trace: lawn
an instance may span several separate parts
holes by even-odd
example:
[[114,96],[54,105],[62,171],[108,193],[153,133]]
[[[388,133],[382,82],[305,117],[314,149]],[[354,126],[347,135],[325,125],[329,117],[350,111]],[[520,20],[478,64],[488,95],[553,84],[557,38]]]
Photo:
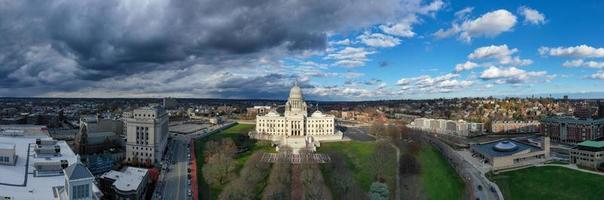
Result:
[[428,199],[462,199],[464,192],[464,183],[445,159],[433,146],[425,145],[419,153],[418,156],[421,168],[420,177]]
[[[220,193],[223,187],[217,188],[210,188],[202,176],[203,161],[204,161],[203,155],[204,145],[207,141],[220,139],[225,138],[230,138],[234,139],[242,135],[247,135],[248,132],[254,129],[255,125],[245,124],[238,124],[234,126],[204,138],[195,141],[195,147],[198,171],[199,179],[198,177],[199,191],[199,199],[216,199]],[[271,152],[275,149],[266,143],[259,142],[255,142],[250,145],[250,150],[240,154],[236,155],[237,166],[240,170],[249,158],[255,151],[264,151]]]
[[[322,143],[317,152],[325,153],[332,152],[339,152],[345,155],[351,170],[354,174],[355,179],[357,180],[362,188],[367,191],[369,190],[370,186],[374,181],[371,164],[372,164],[371,158],[376,146],[376,142],[372,142],[350,141],[346,142]],[[396,166],[384,166],[383,170],[386,170],[387,177],[395,177],[396,175]],[[389,184],[391,188],[393,192],[395,181],[390,181]],[[390,180],[396,180],[395,178],[391,178]],[[394,156],[392,159],[396,159]]]
[[579,199],[583,200],[596,199],[603,199],[604,195],[604,176],[587,173],[556,166],[546,166],[542,167],[534,167],[507,172],[501,173],[497,175],[490,175],[489,178],[497,184],[504,194],[505,199],[538,199],[559,200]]

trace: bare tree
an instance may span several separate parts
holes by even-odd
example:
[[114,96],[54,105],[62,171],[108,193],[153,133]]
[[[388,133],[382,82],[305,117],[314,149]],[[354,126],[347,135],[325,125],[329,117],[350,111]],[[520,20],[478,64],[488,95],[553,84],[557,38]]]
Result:
[[415,157],[410,154],[403,154],[402,156],[401,154],[399,169],[401,174],[419,174],[420,170],[419,162],[417,161]]
[[290,195],[291,173],[290,175],[291,169],[291,164],[287,162],[278,162],[273,165],[269,178],[268,183],[264,190],[262,195],[262,199],[267,200],[285,200],[290,199]]
[[203,167],[203,175],[207,183],[214,187],[217,187],[224,184],[230,180],[235,177],[236,161],[230,156],[224,153],[220,152],[213,155],[209,158],[207,163]]
[[385,129],[384,122],[380,120],[374,120],[370,127],[369,128],[369,133],[376,136],[382,136],[384,133],[385,135]]
[[332,190],[333,196],[338,197],[342,199],[357,200],[362,200],[367,199],[366,194],[362,190],[349,168],[344,156],[339,153],[330,153],[331,162],[325,165],[326,174],[329,174],[329,181]]
[[222,191],[218,199],[230,200],[231,199],[256,199],[257,194],[261,193],[262,187],[261,182],[267,177],[269,172],[270,164],[262,161],[261,159],[262,153],[257,152],[252,154],[242,169],[238,178],[228,183],[226,187]]
[[401,130],[395,125],[390,125],[386,127],[385,133],[386,133],[385,135],[391,139],[393,141],[398,141],[400,139],[401,135]]

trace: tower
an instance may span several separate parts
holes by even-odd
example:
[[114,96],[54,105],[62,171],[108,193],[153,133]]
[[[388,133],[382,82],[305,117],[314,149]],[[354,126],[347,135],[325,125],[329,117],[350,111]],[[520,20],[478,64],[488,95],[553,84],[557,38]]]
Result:
[[307,116],[307,105],[305,101],[304,100],[303,95],[301,89],[298,85],[296,81],[293,87],[291,88],[287,103],[285,105],[285,116],[297,115],[306,116]]

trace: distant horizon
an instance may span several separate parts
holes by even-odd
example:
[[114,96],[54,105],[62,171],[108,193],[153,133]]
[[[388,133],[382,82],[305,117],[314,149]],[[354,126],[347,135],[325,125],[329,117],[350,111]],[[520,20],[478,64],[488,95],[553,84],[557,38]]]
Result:
[[[478,98],[493,98],[497,99],[516,98],[532,98],[536,99],[541,98],[551,98],[559,100],[564,98],[566,94],[569,100],[599,100],[604,99],[604,92],[590,92],[588,93],[569,93],[547,94],[545,97],[544,94],[509,96],[485,96],[463,97],[452,97],[430,98],[414,99],[410,98],[394,99],[385,99],[363,100],[337,100],[329,99],[325,100],[304,98],[308,101],[325,102],[364,102],[387,101],[393,101],[420,100],[454,99],[471,98],[469,99]],[[15,96],[16,97],[0,97],[0,99],[20,99],[18,98],[31,99],[154,99],[161,100],[164,98],[182,99],[205,100],[216,100],[255,101],[287,101],[287,95],[283,99],[275,98],[217,98],[195,97],[175,97],[171,96],[155,97],[47,97],[41,96],[37,97],[33,96],[23,96],[19,97]],[[595,94],[603,95],[599,97],[578,97],[573,95],[584,95]]]
[[602,25],[604,1],[588,0],[580,3],[512,0],[499,2],[434,0],[384,0],[378,4],[363,0],[310,2],[306,1],[260,2],[207,0],[203,2],[189,1],[152,0],[143,2],[111,0],[91,2],[62,0],[41,2],[23,1],[5,3],[0,10],[0,43],[0,96],[13,97],[39,96],[48,97],[117,97],[139,98],[172,96],[182,98],[265,99],[284,99],[293,82],[298,82],[309,99],[325,101],[355,101],[397,99],[424,99],[501,96],[514,97],[556,94],[577,94],[578,98],[604,98],[604,91],[597,91],[604,82],[604,32]]

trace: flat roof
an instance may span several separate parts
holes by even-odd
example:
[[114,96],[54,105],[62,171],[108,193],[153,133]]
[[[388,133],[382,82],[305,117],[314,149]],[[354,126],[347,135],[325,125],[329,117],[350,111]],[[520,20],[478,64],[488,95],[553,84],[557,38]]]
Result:
[[56,143],[61,148],[61,152],[59,156],[35,157],[34,146],[37,139],[51,139],[46,136],[32,137],[20,136],[14,137],[0,136],[0,141],[7,143],[11,143],[15,144],[15,152],[17,159],[15,166],[5,165],[0,165],[0,190],[3,196],[11,197],[14,199],[47,199],[53,196],[53,186],[64,186],[64,176],[61,174],[49,176],[36,176],[34,172],[34,163],[39,162],[49,162],[54,161],[67,160],[70,165],[76,163],[77,157],[64,140]]
[[15,144],[13,143],[0,143],[0,149],[13,149],[15,148]]
[[23,125],[19,124],[21,125],[0,125],[0,136],[16,136],[37,137],[49,137],[49,135],[48,130],[46,126],[38,125]]
[[604,148],[604,141],[594,141],[588,140],[577,144],[579,146],[589,147],[596,148]]
[[121,171],[112,170],[102,175],[101,178],[108,178],[116,181],[112,185],[117,189],[121,191],[133,191],[137,189],[142,182],[148,170],[143,168],[127,167]]
[[[532,152],[538,151],[542,151],[542,149],[538,147],[531,145],[526,144],[515,140],[508,139],[504,139],[502,140],[497,140],[481,144],[476,144],[472,145],[476,151],[480,152],[480,153],[489,155],[493,157],[500,157],[513,155],[517,153],[528,149]],[[498,151],[493,148],[499,143],[502,142],[506,142],[506,141],[516,145],[517,148],[511,151]]]

